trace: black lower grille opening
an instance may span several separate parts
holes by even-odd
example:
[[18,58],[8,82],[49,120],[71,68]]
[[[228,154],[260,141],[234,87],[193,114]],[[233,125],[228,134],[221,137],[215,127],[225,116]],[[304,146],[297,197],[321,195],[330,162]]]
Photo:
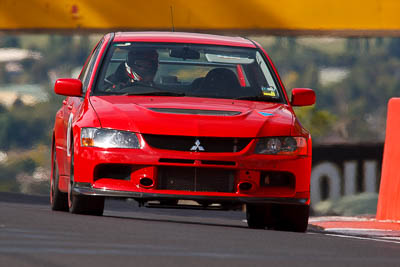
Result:
[[283,187],[294,188],[295,186],[295,177],[292,173],[286,172],[262,172],[260,176],[260,186],[265,187]]
[[207,160],[201,160],[202,164],[209,165],[221,165],[230,166],[234,166],[237,164],[233,161],[223,161]]
[[234,188],[235,172],[230,170],[205,168],[181,167],[160,167],[158,171],[158,184],[157,189],[172,190],[178,190],[202,192],[234,192]]
[[96,165],[94,172],[94,181],[104,178],[116,179],[123,180],[130,180],[130,176],[132,171],[132,167],[131,165],[119,164],[101,164],[97,166]]

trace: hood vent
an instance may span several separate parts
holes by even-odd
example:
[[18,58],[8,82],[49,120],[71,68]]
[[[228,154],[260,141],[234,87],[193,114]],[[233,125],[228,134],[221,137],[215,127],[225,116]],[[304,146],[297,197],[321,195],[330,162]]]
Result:
[[211,110],[191,109],[186,109],[166,108],[149,108],[150,110],[161,113],[174,114],[198,115],[219,116],[233,116],[241,114],[241,112],[237,111],[233,111],[215,110]]

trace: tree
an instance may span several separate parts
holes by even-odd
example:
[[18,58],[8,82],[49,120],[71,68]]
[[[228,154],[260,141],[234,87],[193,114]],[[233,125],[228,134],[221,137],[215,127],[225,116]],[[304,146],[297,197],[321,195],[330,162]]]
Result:
[[400,58],[400,38],[393,38],[390,42],[388,46],[388,50],[389,54],[390,54],[395,57]]

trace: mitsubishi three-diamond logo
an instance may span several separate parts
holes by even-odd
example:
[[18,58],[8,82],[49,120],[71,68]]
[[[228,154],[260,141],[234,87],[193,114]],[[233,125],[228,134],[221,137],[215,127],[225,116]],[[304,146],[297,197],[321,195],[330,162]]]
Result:
[[196,138],[195,145],[189,150],[194,151],[205,151],[204,147],[202,146],[201,145],[200,141],[197,139]]

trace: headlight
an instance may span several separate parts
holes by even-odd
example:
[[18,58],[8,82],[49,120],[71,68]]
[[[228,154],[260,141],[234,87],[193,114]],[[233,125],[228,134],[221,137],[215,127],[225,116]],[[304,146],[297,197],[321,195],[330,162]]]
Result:
[[110,129],[92,128],[81,128],[81,145],[87,147],[115,148],[140,148],[139,141],[135,133]]
[[260,138],[257,142],[255,150],[255,154],[263,154],[284,155],[307,155],[307,142],[306,138],[302,137],[269,137],[267,138]]

